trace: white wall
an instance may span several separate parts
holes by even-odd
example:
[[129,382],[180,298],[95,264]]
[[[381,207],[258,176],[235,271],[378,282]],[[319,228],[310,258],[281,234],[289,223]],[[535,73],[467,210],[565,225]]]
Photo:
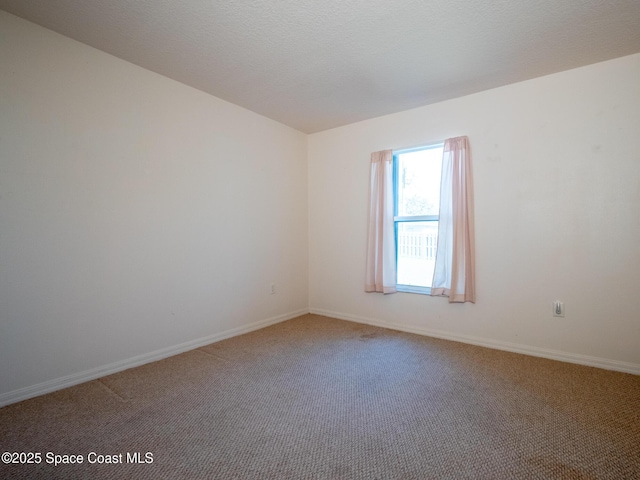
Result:
[[[0,11],[0,405],[78,381],[109,368],[117,368],[161,350],[165,355],[175,346],[256,326],[256,322],[276,320],[308,311],[307,211],[307,136],[263,117],[133,65]],[[277,285],[277,294],[270,295],[270,283]]]
[[[320,133],[310,136],[103,53],[0,11],[0,405],[216,338],[311,310],[359,321],[640,373],[640,308],[636,299],[640,270],[640,54]],[[478,304],[450,305],[443,299],[403,293],[386,296],[363,293],[369,155],[372,151],[421,145],[462,134],[470,137],[475,158]],[[566,319],[551,317],[551,302],[557,298],[566,302]],[[270,283],[277,283],[277,295],[269,295]]]
[[[310,309],[316,312],[487,345],[640,373],[640,306],[637,292],[640,280],[640,55],[634,55],[449,101],[309,135]],[[369,164],[371,151],[417,146],[460,135],[469,135],[474,157],[477,245],[477,304],[449,305],[445,299],[402,293],[384,296],[364,293],[364,273]],[[566,318],[553,318],[551,304],[558,298],[566,303]]]

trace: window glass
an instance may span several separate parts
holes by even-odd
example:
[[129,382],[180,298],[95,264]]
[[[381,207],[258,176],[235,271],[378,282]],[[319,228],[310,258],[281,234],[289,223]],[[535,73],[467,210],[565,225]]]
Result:
[[436,145],[428,147],[395,152],[394,158],[395,166],[396,218],[395,216],[396,230],[397,285],[399,290],[420,293],[429,293],[433,278],[437,244],[441,169],[443,145]]
[[424,222],[399,222],[397,236],[398,240],[397,247],[397,283],[403,285],[410,285],[422,287],[431,287],[434,270],[438,231],[438,221],[426,221]]
[[442,148],[430,148],[423,150],[412,151],[405,153],[398,153],[397,158],[398,165],[397,171],[398,193],[397,216],[420,215],[438,215],[439,209],[440,183],[442,155]]

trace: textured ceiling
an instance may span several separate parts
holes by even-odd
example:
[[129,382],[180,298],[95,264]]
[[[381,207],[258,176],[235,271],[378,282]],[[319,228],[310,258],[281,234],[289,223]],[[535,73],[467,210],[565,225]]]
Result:
[[0,0],[0,8],[91,46],[306,132],[310,133],[592,63],[640,52],[640,0],[218,0]]

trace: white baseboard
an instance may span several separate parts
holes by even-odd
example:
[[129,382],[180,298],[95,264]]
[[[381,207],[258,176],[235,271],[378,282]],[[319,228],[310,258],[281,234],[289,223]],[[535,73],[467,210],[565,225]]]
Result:
[[0,407],[38,396],[72,386],[145,364],[159,360],[191,350],[212,343],[259,329],[309,313],[306,308],[269,318],[247,325],[227,330],[223,332],[158,350],[92,369],[5,393],[0,395]]
[[640,375],[640,364],[619,361],[547,349],[471,336],[462,335],[424,328],[417,328],[387,323],[381,320],[315,308],[310,308],[309,313],[360,323],[411,333],[448,340],[517,353],[599,368],[633,374]]

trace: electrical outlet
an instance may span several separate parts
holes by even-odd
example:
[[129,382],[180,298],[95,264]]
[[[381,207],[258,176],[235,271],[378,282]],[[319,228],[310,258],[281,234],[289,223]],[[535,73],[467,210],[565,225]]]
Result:
[[565,309],[564,302],[558,301],[554,301],[553,304],[553,316],[558,317],[564,317],[565,315]]
[[274,283],[272,283],[271,286],[270,294],[272,295],[276,294],[276,284]]

